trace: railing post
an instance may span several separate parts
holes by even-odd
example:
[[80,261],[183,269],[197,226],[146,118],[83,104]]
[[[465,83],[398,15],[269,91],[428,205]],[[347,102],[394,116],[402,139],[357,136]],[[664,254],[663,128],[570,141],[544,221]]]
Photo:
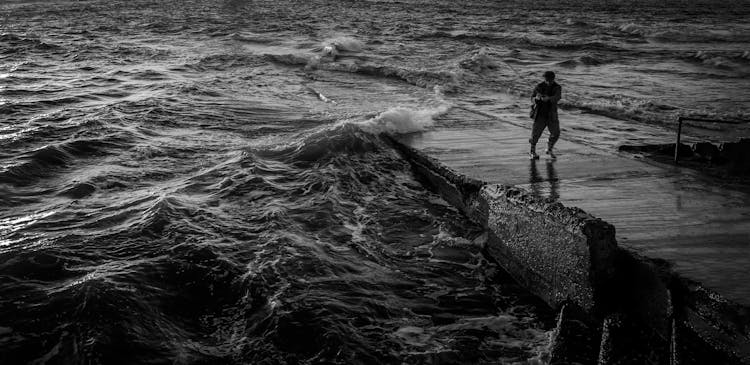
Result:
[[679,151],[681,140],[681,132],[683,120],[683,117],[678,117],[677,123],[678,121],[677,132],[676,141],[674,153],[674,163],[678,165],[679,157]]

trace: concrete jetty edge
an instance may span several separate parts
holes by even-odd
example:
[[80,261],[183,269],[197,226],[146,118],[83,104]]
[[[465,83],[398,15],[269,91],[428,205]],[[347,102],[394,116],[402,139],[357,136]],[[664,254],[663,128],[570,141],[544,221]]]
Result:
[[669,263],[660,259],[645,257],[618,245],[615,236],[615,227],[577,208],[566,207],[561,203],[538,198],[521,188],[486,183],[460,174],[447,167],[438,160],[387,135],[383,135],[411,165],[414,172],[424,186],[438,194],[472,220],[485,228],[489,236],[484,253],[495,260],[521,284],[560,313],[550,344],[551,363],[573,362],[606,364],[621,363],[684,364],[750,364],[750,308],[732,302],[694,280],[683,277],[673,271]]

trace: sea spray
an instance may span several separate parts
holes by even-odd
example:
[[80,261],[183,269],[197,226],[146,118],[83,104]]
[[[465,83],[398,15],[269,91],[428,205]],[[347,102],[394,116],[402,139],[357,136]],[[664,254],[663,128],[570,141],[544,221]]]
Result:
[[334,47],[337,51],[354,52],[361,52],[365,46],[363,42],[359,40],[352,37],[344,36],[339,36],[326,39],[323,43],[323,49],[325,50],[326,47]]
[[418,132],[423,131],[433,126],[435,122],[435,118],[447,112],[452,106],[443,100],[441,88],[436,86],[435,93],[438,105],[416,109],[402,106],[391,108],[370,119],[357,123],[361,128],[370,133],[383,133],[400,134]]
[[[322,53],[313,57],[312,61],[315,61],[316,57],[318,62],[320,57],[331,57],[334,61],[340,53],[351,54],[358,53],[362,51],[364,47],[364,43],[354,38],[346,36],[337,36],[325,40],[320,47],[313,48],[313,51]],[[314,64],[309,67],[317,66]]]
[[364,130],[371,133],[383,133],[402,134],[422,131],[434,125],[434,118],[447,112],[450,108],[446,103],[433,108],[413,109],[402,107],[395,107],[388,110],[371,119],[359,123],[360,127]]

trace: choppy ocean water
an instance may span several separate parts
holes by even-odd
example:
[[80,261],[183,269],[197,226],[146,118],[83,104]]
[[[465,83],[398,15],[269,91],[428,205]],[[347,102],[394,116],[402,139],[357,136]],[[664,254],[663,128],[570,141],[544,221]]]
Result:
[[[492,112],[495,98],[517,98],[517,108],[503,113],[525,114],[525,94],[544,69],[556,69],[564,86],[563,108],[612,116],[632,126],[633,139],[646,138],[681,114],[748,119],[750,100],[745,81],[750,72],[750,5],[746,2],[568,2],[472,1],[467,3],[412,1],[12,1],[0,5],[3,20],[0,40],[0,363],[451,363],[543,363],[552,315],[480,254],[483,233],[442,200],[422,188],[407,164],[378,134],[416,132],[437,126],[432,119],[456,105]],[[609,126],[601,125],[567,132],[606,137]],[[717,138],[746,131],[715,129],[689,132]]]

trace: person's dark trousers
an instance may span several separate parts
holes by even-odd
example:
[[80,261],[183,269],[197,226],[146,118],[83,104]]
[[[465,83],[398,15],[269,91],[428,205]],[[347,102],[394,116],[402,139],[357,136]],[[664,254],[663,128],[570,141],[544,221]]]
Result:
[[545,128],[547,128],[550,134],[548,142],[548,148],[552,149],[554,145],[558,140],[560,135],[559,120],[546,120],[542,118],[537,118],[533,123],[531,139],[529,141],[533,151]]

